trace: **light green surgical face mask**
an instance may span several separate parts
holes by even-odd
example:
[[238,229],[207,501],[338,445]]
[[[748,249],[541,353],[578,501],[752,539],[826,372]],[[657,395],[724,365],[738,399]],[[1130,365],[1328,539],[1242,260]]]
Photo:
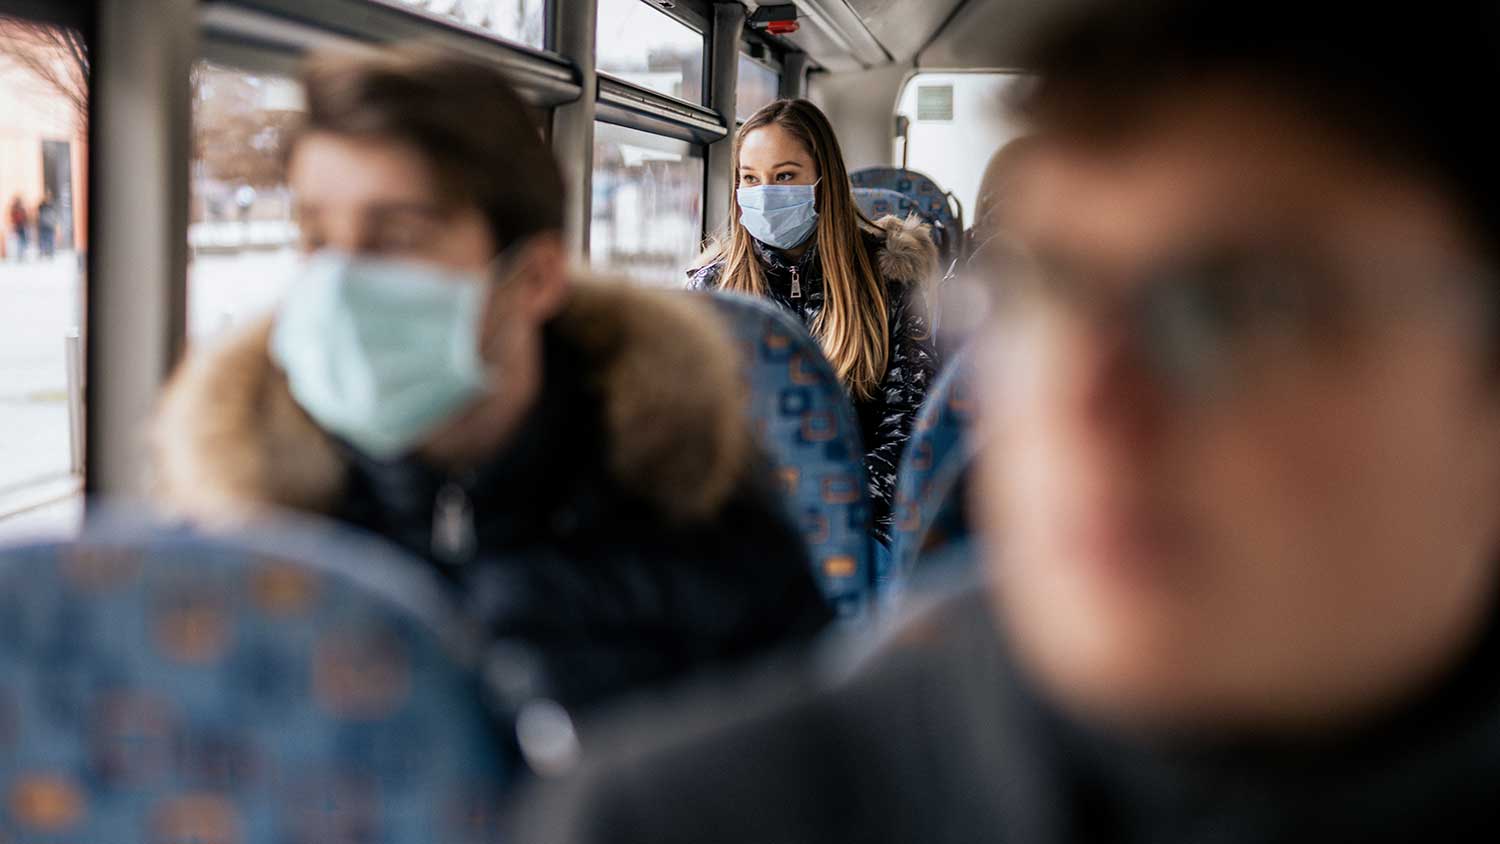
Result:
[[492,282],[483,276],[453,272],[427,264],[377,260],[326,251],[307,257],[278,312],[271,341],[271,357],[286,373],[294,399],[322,428],[376,459],[392,459],[412,451],[432,432],[490,387],[490,378],[480,354],[480,326]]

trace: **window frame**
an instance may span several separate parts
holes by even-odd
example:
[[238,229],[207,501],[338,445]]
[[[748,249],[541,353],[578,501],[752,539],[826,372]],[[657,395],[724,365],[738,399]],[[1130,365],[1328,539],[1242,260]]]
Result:
[[[769,47],[765,42],[753,41],[747,38],[742,40],[738,55],[738,59],[751,62],[771,71],[775,74],[777,82],[772,101],[780,99],[783,88],[784,68],[779,56],[774,61],[758,58],[753,55],[752,49],[754,45],[761,45],[769,55]],[[736,113],[735,120],[736,131],[743,123]],[[742,86],[737,84],[737,90]]]
[[[713,3],[708,0],[674,0],[670,6],[663,6],[649,0],[640,0],[648,6],[698,32],[703,39],[704,47],[704,55],[701,84],[705,99],[710,95],[712,81],[711,66],[711,54],[713,30]],[[566,0],[551,0],[552,3]]]
[[[546,0],[545,51],[533,48],[457,21],[440,18],[385,0],[234,0],[206,0],[200,5],[201,53],[204,58],[249,71],[292,74],[302,52],[334,44],[350,48],[418,37],[468,52],[507,68],[521,93],[535,106],[548,109],[576,102],[585,88],[576,60],[557,51],[557,18],[560,3],[580,0]],[[594,115],[597,121],[705,146],[728,138],[737,126],[707,106],[659,93],[596,69]],[[714,9],[709,0],[678,0],[669,8],[647,0],[635,0],[693,30],[703,38],[702,86],[705,94],[712,90]],[[740,35],[740,53],[784,77],[785,44],[747,29]]]
[[[200,5],[199,18],[202,42],[219,50],[253,48],[273,55],[281,52],[295,61],[305,50],[335,44],[346,46],[373,45],[416,38],[499,65],[508,72],[519,93],[535,106],[552,107],[577,100],[583,89],[577,66],[571,59],[502,38],[496,34],[455,21],[440,18],[380,0],[321,0],[313,4],[303,0],[210,0]],[[545,29],[549,43],[552,36],[552,6],[561,0],[548,0]]]
[[[95,393],[89,374],[94,368],[90,349],[93,324],[102,318],[93,307],[96,274],[92,254],[96,224],[94,178],[97,151],[95,78],[88,79],[87,169],[83,175],[86,181],[84,210],[89,248],[83,274],[80,331],[79,360],[82,416],[69,422],[78,427],[70,431],[69,473],[4,491],[0,522],[73,500],[88,490],[91,461],[91,443],[95,442],[91,421]],[[0,15],[19,20],[51,26],[69,28],[81,33],[91,53],[97,50],[94,4],[83,0],[0,0]],[[73,367],[71,352],[64,360],[64,367]],[[70,416],[75,396],[69,394]]]
[[[706,100],[711,89],[711,50],[712,20],[687,7],[684,2],[670,8],[659,6],[649,0],[633,0],[678,22],[698,34],[702,45],[703,57],[700,67],[700,84]],[[602,95],[604,81],[608,80],[616,86],[632,90],[623,99],[638,101],[644,101],[648,96],[658,101],[658,106],[650,110],[660,116],[670,118],[672,103],[688,106],[708,114],[715,114],[702,104],[664,94],[635,84],[596,67]],[[691,126],[693,120],[689,116],[683,124]],[[550,0],[550,2],[566,2],[566,0]],[[600,104],[606,103],[601,95]]]
[[[565,5],[597,0],[546,0],[543,49],[508,41],[496,33],[382,0],[174,0],[164,5],[172,34],[153,36],[176,51],[189,43],[182,29],[197,33],[192,57],[255,73],[294,75],[306,50],[333,45],[353,48],[415,37],[498,65],[509,71],[523,97],[545,111],[576,103],[589,90],[591,120],[691,143],[694,156],[704,158],[733,132],[736,124],[711,108],[665,96],[599,72],[584,80],[580,67],[592,60],[558,50],[558,21]],[[159,386],[186,345],[186,237],[179,246],[155,242],[145,254],[169,270],[160,285],[131,285],[130,294],[150,303],[156,316],[123,334],[153,346],[128,360],[105,360],[111,349],[120,350],[121,329],[110,327],[102,306],[121,297],[101,296],[103,284],[121,281],[100,262],[119,259],[121,244],[140,232],[172,230],[186,225],[188,178],[152,188],[165,201],[146,214],[128,218],[115,202],[105,201],[104,186],[118,196],[121,174],[105,175],[104,166],[129,169],[117,152],[102,157],[100,92],[137,84],[102,52],[91,83],[88,213],[90,246],[86,273],[88,359],[86,490],[114,494],[136,491],[124,472],[131,460],[126,444],[129,429],[150,397],[139,394],[148,381]],[[101,24],[99,0],[0,0],[0,12],[19,18],[74,28],[84,33],[92,51],[120,43],[120,22]],[[711,0],[677,0],[670,8],[640,0],[704,36],[703,88],[706,100],[712,97],[716,64],[713,51],[724,9]],[[185,146],[192,135],[182,91],[143,91],[150,107],[163,109],[157,120],[174,134],[153,156]],[[780,74],[785,87],[788,56],[797,51],[790,41],[746,29],[738,37],[740,52]],[[124,0],[107,7],[118,16],[133,10]],[[547,120],[549,144],[566,146],[566,140],[551,137],[552,121]],[[128,385],[103,389],[122,372]],[[710,168],[705,167],[704,203],[709,197]],[[705,203],[704,226],[711,216]],[[180,199],[180,209],[166,199]]]
[[[698,226],[700,243],[704,236],[709,216],[707,207],[708,193],[708,147],[704,144],[694,142],[691,138],[651,131],[606,120],[601,117],[596,117],[596,122],[643,134],[655,138],[687,144],[687,157],[699,160],[702,164],[703,178],[700,187],[699,213]],[[592,172],[596,166],[592,156],[589,164]],[[594,232],[591,224],[590,235],[591,242]],[[590,207],[589,211],[592,218],[594,208]],[[590,263],[594,259],[590,248]],[[596,134],[595,147],[599,143]]]
[[552,49],[552,4],[559,0],[543,0],[543,32],[542,47],[537,47],[507,38],[493,31],[469,24],[458,19],[423,12],[397,0],[364,0],[368,2],[391,8],[404,13],[411,14],[425,21],[430,21],[508,45],[545,53]]
[[[784,51],[779,45],[761,38],[758,33],[753,33],[747,30],[741,39],[740,48],[740,53],[747,58],[773,71],[780,77],[784,71]],[[757,50],[765,55],[758,57],[754,54]]]

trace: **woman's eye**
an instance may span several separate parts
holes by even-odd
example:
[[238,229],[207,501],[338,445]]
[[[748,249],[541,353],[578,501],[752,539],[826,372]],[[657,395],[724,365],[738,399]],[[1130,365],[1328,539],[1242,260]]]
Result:
[[750,175],[743,175],[742,178],[742,183],[747,184],[753,184],[757,181],[755,177]]
[[794,174],[788,173],[781,173],[776,176],[776,180],[779,182],[788,182],[792,180]]

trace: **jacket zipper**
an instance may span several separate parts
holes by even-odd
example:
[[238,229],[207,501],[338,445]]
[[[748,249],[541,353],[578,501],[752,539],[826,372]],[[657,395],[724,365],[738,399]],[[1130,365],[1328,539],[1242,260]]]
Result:
[[791,277],[791,288],[790,299],[800,299],[802,295],[800,280],[800,275],[798,267],[794,265],[790,267]]
[[473,558],[477,544],[472,502],[468,493],[461,483],[450,479],[438,490],[434,505],[431,544],[433,555],[443,563],[456,566],[467,563]]

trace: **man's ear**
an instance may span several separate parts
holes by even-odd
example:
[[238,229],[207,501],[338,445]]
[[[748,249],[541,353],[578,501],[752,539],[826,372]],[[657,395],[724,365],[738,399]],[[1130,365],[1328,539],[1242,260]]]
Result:
[[512,305],[529,317],[529,321],[538,324],[546,322],[560,312],[566,301],[569,289],[566,250],[560,233],[548,232],[533,236],[523,248],[516,271],[516,293]]

